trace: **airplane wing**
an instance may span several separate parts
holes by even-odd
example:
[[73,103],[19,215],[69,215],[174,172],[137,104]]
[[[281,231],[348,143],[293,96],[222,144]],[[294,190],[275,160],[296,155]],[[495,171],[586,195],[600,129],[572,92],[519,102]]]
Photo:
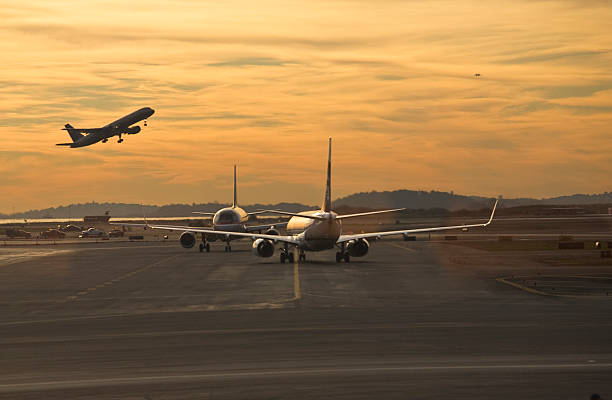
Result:
[[257,215],[267,213],[269,212],[265,210],[260,210],[262,211],[247,212],[248,215]]
[[359,217],[373,215],[378,214],[395,212],[402,211],[406,210],[406,208],[397,208],[399,209],[394,209],[375,211],[367,212],[352,214],[340,215],[336,216],[336,219],[341,219]]
[[310,219],[318,220],[323,221],[327,221],[327,219],[322,217],[307,214],[303,214],[287,212],[275,210],[261,210],[262,213],[272,213],[281,215],[292,216]]
[[267,229],[283,227],[283,228],[287,226],[287,222],[282,222],[284,223],[275,223],[262,225],[248,226],[245,227],[248,233],[249,232],[253,232],[263,230],[267,230]]
[[105,130],[105,128],[88,128],[84,129],[72,128],[62,128],[62,130],[73,131],[74,131],[87,134],[99,132]]
[[124,223],[114,222],[110,225],[120,225],[144,227],[146,229],[154,229],[189,232],[196,233],[201,233],[219,235],[223,235],[235,237],[244,237],[254,239],[258,239],[260,238],[275,241],[299,245],[298,241],[294,236],[280,235],[271,235],[252,233],[235,232],[215,230],[209,228],[205,228],[181,226],[162,225],[140,224]]
[[213,212],[206,212],[192,211],[193,214],[204,215],[213,216],[216,214]]
[[497,201],[496,201],[489,219],[486,223],[465,225],[449,226],[426,228],[420,228],[414,229],[379,232],[375,232],[340,236],[337,241],[338,244],[352,240],[372,238],[378,238],[386,236],[398,235],[416,233],[434,232],[458,229],[480,227],[487,227],[492,221],[497,205]]

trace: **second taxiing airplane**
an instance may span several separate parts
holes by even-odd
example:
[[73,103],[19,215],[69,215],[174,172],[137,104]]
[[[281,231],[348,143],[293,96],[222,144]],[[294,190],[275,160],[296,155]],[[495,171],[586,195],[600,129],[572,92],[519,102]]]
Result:
[[[281,263],[294,262],[294,256],[290,248],[296,248],[299,252],[300,261],[306,259],[305,251],[319,251],[337,248],[336,262],[342,261],[349,262],[351,256],[356,257],[366,256],[370,246],[367,239],[376,238],[387,236],[482,227],[486,227],[492,222],[497,203],[495,202],[489,219],[486,223],[389,231],[342,235],[342,220],[344,219],[403,210],[399,209],[378,211],[345,215],[339,215],[331,210],[331,137],[329,143],[326,190],[323,205],[320,210],[294,213],[272,210],[266,211],[278,214],[292,216],[287,225],[287,235],[280,235],[274,234],[224,231],[216,229],[145,224],[149,228],[182,231],[181,240],[182,247],[192,247],[196,240],[195,235],[199,233],[206,235],[219,235],[229,237],[244,237],[253,239],[252,249],[255,255],[262,257],[273,257],[277,243],[281,243],[280,258]],[[184,246],[188,242],[192,246]]]
[[118,136],[118,143],[123,143],[122,134],[138,134],[141,130],[140,126],[131,126],[143,120],[144,120],[144,126],[148,125],[145,120],[156,112],[150,107],[145,107],[131,113],[100,128],[75,128],[68,124],[62,129],[68,131],[73,142],[69,143],[59,143],[58,146],[68,146],[72,148],[83,147],[91,145],[100,142],[106,143],[110,137]]
[[[202,240],[199,246],[199,252],[210,252],[210,242],[219,241],[225,242],[225,252],[231,252],[231,240],[242,238],[235,233],[263,232],[267,235],[279,235],[277,228],[285,227],[288,223],[280,223],[257,225],[247,225],[249,218],[254,215],[266,213],[266,211],[247,212],[238,206],[237,195],[237,182],[236,165],[234,165],[233,196],[233,202],[231,206],[223,208],[215,212],[194,212],[194,214],[212,216],[212,226],[200,235]],[[163,229],[173,231],[185,231],[179,238],[180,244],[185,248],[190,248],[194,247],[197,241],[196,236],[191,231],[199,229],[182,226],[164,225],[155,225],[127,223],[112,223],[113,225],[134,226],[148,228]]]

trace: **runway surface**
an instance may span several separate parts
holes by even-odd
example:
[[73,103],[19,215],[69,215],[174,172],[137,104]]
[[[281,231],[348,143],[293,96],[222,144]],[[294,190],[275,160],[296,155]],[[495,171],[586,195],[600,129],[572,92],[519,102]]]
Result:
[[[538,295],[500,282],[496,278],[518,275],[584,274],[609,275],[612,268],[589,253],[580,264],[564,265],[548,262],[537,252],[490,252],[448,243],[385,241],[374,244],[369,255],[336,265],[333,252],[309,253],[306,263],[281,265],[276,257],[263,260],[252,255],[247,242],[235,242],[233,253],[223,253],[223,246],[216,244],[208,255],[181,248],[176,242],[140,243],[117,242],[59,246],[0,248],[0,398],[166,399],[393,398],[567,398],[586,399],[596,391],[604,398],[612,396],[612,298],[602,297],[568,298]],[[565,258],[572,252],[549,255]]]

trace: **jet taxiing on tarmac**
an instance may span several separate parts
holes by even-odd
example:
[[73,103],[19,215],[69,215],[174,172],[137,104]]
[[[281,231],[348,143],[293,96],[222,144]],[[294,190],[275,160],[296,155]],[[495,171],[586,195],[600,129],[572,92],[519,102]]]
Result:
[[247,237],[253,240],[252,249],[254,254],[261,257],[271,257],[274,253],[276,243],[282,243],[280,254],[281,263],[294,261],[293,252],[288,248],[293,247],[298,248],[300,261],[306,259],[305,251],[318,251],[337,248],[336,262],[342,261],[349,262],[351,256],[356,257],[366,256],[370,246],[367,239],[398,235],[480,227],[486,227],[492,222],[497,204],[495,201],[490,217],[487,222],[478,224],[412,229],[343,235],[341,220],[346,219],[388,212],[399,211],[404,209],[387,210],[345,215],[339,215],[331,210],[331,138],[329,138],[329,147],[326,190],[323,205],[319,211],[305,211],[297,214],[273,210],[267,210],[277,214],[292,216],[287,225],[287,235],[276,235],[241,232],[233,232],[191,227],[170,227],[162,225],[145,225],[150,228],[183,231],[180,242],[185,247],[194,247],[196,233],[233,236],[240,237]]
[[108,137],[119,136],[118,144],[122,142],[121,134],[138,134],[141,130],[140,126],[131,126],[143,120],[146,127],[146,119],[153,115],[154,111],[153,108],[145,107],[123,117],[101,128],[95,128],[81,129],[75,128],[68,124],[61,130],[67,130],[73,141],[72,143],[59,143],[58,146],[68,146],[72,148],[88,146],[101,141],[104,143],[108,141]]
[[[219,234],[210,232],[206,233],[202,233],[202,242],[199,246],[199,252],[210,251],[210,243],[218,240],[226,242],[225,249],[226,252],[231,251],[231,240],[238,239],[233,233],[263,232],[268,235],[279,235],[277,228],[286,227],[287,223],[279,223],[250,226],[246,225],[250,216],[260,214],[266,213],[266,211],[247,212],[238,206],[237,197],[237,184],[236,165],[234,165],[234,181],[233,202],[231,207],[222,208],[216,212],[194,212],[194,214],[207,215],[212,217],[212,232],[223,231]],[[180,243],[185,248],[190,248],[194,246],[196,242],[196,238],[194,234],[183,233],[180,237]],[[185,230],[185,226],[157,225],[158,229],[175,230]],[[145,227],[149,227],[148,224],[114,223],[111,224],[119,225]]]

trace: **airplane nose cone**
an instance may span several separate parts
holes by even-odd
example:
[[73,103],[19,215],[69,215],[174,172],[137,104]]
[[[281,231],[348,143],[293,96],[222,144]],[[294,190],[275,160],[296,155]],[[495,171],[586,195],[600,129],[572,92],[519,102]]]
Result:
[[150,113],[150,115],[153,115],[155,112],[156,111],[151,108],[148,108],[148,110]]

